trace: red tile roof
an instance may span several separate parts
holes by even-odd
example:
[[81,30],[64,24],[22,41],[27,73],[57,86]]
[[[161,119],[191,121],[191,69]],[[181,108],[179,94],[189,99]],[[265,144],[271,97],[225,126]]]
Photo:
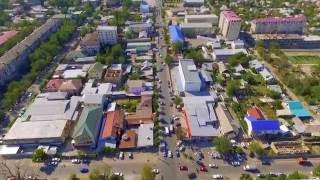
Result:
[[61,79],[53,79],[49,80],[46,86],[45,91],[50,92],[54,92],[58,91],[63,82],[63,80]]
[[265,119],[265,117],[263,115],[262,111],[257,107],[252,107],[248,109],[247,112],[248,115],[253,117],[257,119]]
[[113,136],[118,136],[120,133],[120,129],[123,128],[124,112],[119,110],[115,111],[109,112],[106,114],[105,123],[103,129],[102,138],[107,138]]
[[15,36],[18,32],[19,31],[12,30],[14,31],[10,31],[0,32],[0,45],[4,44],[6,42],[11,38]]

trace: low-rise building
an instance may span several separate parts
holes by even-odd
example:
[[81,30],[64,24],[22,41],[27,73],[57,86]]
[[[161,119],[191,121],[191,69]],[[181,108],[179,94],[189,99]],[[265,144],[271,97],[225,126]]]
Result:
[[247,54],[247,51],[244,49],[214,49],[212,53],[213,60],[217,60],[216,61],[220,60],[224,61],[228,59],[230,57],[236,54],[241,53]]
[[44,89],[45,92],[57,92],[62,84],[63,84],[64,80],[62,79],[52,79],[50,80],[49,80]]
[[213,30],[212,25],[213,24],[207,23],[183,23],[185,24],[180,24],[180,28],[184,35],[188,37],[196,37],[198,35],[207,35],[211,34]]
[[310,149],[305,145],[304,146],[303,142],[293,141],[282,141],[278,142],[272,142],[271,145],[271,149],[278,155],[301,155],[310,153]]
[[98,34],[94,32],[95,33],[90,33],[85,35],[85,37],[81,40],[80,44],[80,48],[82,52],[89,56],[92,56],[97,54],[100,50],[100,43],[98,38]]
[[128,149],[132,149],[137,147],[137,135],[135,131],[136,130],[126,130],[122,136],[120,141],[119,144],[118,148],[123,150]]
[[185,7],[199,7],[204,5],[204,0],[184,0],[184,2],[183,3]]
[[245,116],[245,120],[247,124],[248,128],[248,135],[253,136],[259,136],[269,134],[269,135],[273,135],[277,134],[281,132],[280,128],[280,124],[278,120],[264,119],[256,119],[255,117],[249,116]]
[[101,44],[104,45],[112,45],[117,43],[118,37],[117,30],[117,26],[98,26],[97,28],[98,38]]
[[259,70],[259,73],[267,83],[268,84],[272,84],[276,83],[276,79],[275,78],[267,68],[263,68],[260,72]]
[[104,82],[106,82],[116,84],[120,84],[122,82],[123,74],[124,73],[122,68],[122,64],[112,64],[111,66],[107,68],[104,78]]
[[218,120],[214,111],[214,108],[215,102],[212,96],[188,96],[183,98],[184,107],[183,114],[183,120],[185,121],[187,128],[187,135],[189,139],[194,140],[206,140],[211,141],[213,137],[219,136],[219,133]]
[[152,112],[152,95],[142,95],[141,98],[140,102],[136,109],[136,112],[132,113],[128,113],[127,118],[126,116],[127,123],[129,127],[138,127],[141,125],[139,124],[144,124],[153,123],[154,118],[154,114]]
[[133,23],[129,25],[129,29],[133,31],[134,32],[138,33],[142,31],[146,31],[147,33],[151,33],[152,31],[152,23]]
[[140,148],[152,147],[153,145],[153,133],[154,124],[152,123],[148,123],[150,124],[141,124],[138,129],[138,136],[137,147]]
[[179,26],[173,25],[172,25],[170,26],[169,27],[170,40],[172,43],[181,42],[183,43],[184,41],[184,36]]
[[70,80],[67,80],[62,83],[59,88],[59,91],[68,93],[70,96],[75,95],[79,95],[83,86],[82,83],[81,79],[74,79]]
[[234,124],[234,120],[225,105],[221,103],[217,103],[217,107],[216,105],[215,110],[218,119],[219,121],[220,128],[220,133],[224,136],[230,138],[235,138],[238,134],[239,130]]

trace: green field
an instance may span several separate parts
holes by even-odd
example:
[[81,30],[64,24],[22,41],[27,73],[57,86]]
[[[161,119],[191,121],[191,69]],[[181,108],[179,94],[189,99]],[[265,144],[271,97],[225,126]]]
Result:
[[320,56],[288,56],[289,61],[294,64],[316,64],[320,63]]

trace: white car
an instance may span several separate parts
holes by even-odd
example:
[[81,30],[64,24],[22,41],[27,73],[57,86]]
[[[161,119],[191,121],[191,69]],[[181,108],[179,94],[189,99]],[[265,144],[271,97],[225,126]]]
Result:
[[214,179],[223,179],[223,176],[219,174],[216,174],[211,177]]
[[217,168],[218,166],[217,165],[213,163],[214,164],[209,164],[209,167],[212,168]]
[[60,158],[56,157],[57,158],[52,158],[52,161],[60,162],[62,160]]
[[119,159],[123,160],[124,158],[124,152],[120,152],[119,157]]
[[159,174],[160,173],[159,169],[153,169],[152,172],[156,174]]
[[116,176],[121,176],[122,178],[123,174],[122,172],[114,172],[113,174]]
[[171,158],[173,157],[173,155],[171,151],[169,149],[168,152],[168,157]]
[[74,164],[79,164],[81,162],[80,159],[73,159],[70,161]]

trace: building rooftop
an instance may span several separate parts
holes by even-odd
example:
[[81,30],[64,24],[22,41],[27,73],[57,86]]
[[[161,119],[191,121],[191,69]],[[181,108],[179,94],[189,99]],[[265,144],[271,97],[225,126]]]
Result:
[[298,22],[306,22],[306,17],[302,14],[299,15],[286,17],[272,17],[262,18],[256,19],[251,22],[255,23],[281,23]]
[[11,38],[15,36],[18,32],[18,31],[13,30],[11,31],[0,32],[0,45],[4,44],[6,42]]
[[137,106],[136,111],[135,113],[131,113],[127,115],[127,121],[129,125],[137,125],[147,123],[153,123],[152,103],[152,95],[142,95],[141,97],[140,104]]
[[265,118],[261,110],[257,107],[252,107],[248,109],[247,112],[248,116],[250,116],[256,118],[257,120],[261,120],[265,119]]
[[82,100],[84,104],[88,105],[92,104],[90,105],[102,105],[104,100],[104,96],[100,94],[85,94],[82,96]]
[[124,134],[123,134],[118,147],[120,148],[118,149],[128,149],[135,148],[137,145],[137,135],[135,131],[133,130],[126,130]]
[[241,49],[214,49],[213,54],[215,54],[217,56],[224,56],[233,55],[238,53],[242,53],[247,54],[247,51],[245,49],[239,48]]
[[219,132],[219,130],[214,125],[214,124],[217,120],[216,113],[215,115],[214,108],[215,103],[212,96],[188,96],[190,97],[185,97],[183,98],[185,115],[184,119],[186,120],[187,124],[188,131],[189,137],[191,136],[202,137],[207,137],[218,136]]
[[104,125],[102,128],[102,133],[101,138],[105,138],[116,137],[121,134],[120,130],[123,128],[124,118],[124,112],[119,110],[117,110],[115,111],[107,112],[104,117],[104,121],[105,121]]
[[241,19],[234,11],[228,10],[223,11],[222,13],[225,17],[227,20],[232,21],[241,21]]
[[218,119],[220,123],[220,128],[223,134],[227,134],[234,131],[234,129],[231,123],[233,121],[232,117],[225,106],[221,103],[218,103],[215,109],[215,111],[217,115]]
[[201,83],[201,80],[199,76],[199,73],[196,66],[195,65],[193,60],[191,59],[183,59],[179,61],[180,66],[181,66],[184,78],[186,82],[197,82]]
[[111,83],[102,83],[100,84],[99,84],[98,88],[98,92],[96,93],[103,95],[108,95],[112,94],[112,88],[113,84]]
[[117,26],[107,26],[103,25],[105,26],[99,26],[97,27],[97,31],[111,30],[116,31],[117,31]]
[[169,31],[170,37],[172,42],[184,42],[184,36],[179,26],[174,25],[170,25],[172,26],[169,26]]
[[154,124],[152,123],[148,124],[141,124],[138,129],[138,138],[137,147],[142,147],[153,146],[153,130]]
[[188,18],[186,19],[191,18],[218,18],[218,16],[214,14],[188,14],[190,15],[185,15],[185,18]]
[[84,36],[86,37],[83,37],[80,43],[80,46],[95,46],[99,45],[98,35],[95,31],[94,33],[89,33]]
[[210,23],[182,23],[184,24],[180,24],[180,28],[212,28],[212,24]]

